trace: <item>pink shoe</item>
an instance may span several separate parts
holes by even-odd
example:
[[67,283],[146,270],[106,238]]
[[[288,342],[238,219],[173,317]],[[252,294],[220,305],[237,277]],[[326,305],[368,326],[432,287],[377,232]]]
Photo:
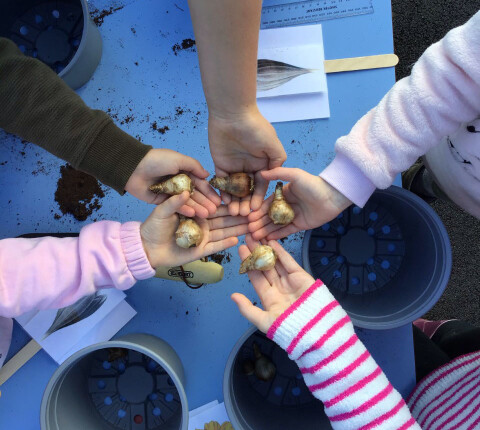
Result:
[[457,320],[455,319],[435,321],[432,321],[421,318],[413,322],[414,325],[423,332],[424,332],[427,337],[432,338],[433,336],[439,328],[440,326],[447,322]]

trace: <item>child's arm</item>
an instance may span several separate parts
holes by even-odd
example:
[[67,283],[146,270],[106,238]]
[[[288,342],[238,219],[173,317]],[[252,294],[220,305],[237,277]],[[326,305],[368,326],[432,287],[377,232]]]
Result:
[[[268,272],[249,272],[249,276],[262,302],[264,310],[257,308],[243,295],[236,293],[232,297],[239,307],[241,313],[285,350],[298,365],[307,385],[315,397],[323,402],[326,412],[334,429],[364,429],[393,430],[420,429],[401,396],[391,385],[384,374],[356,335],[349,317],[321,281],[315,282],[278,243],[273,241],[268,243],[277,252],[278,260],[275,269]],[[240,257],[245,258],[256,245],[247,235],[247,245],[240,248]]]
[[14,317],[34,309],[57,308],[69,305],[84,296],[103,288],[116,288],[124,290],[133,286],[136,281],[152,277],[155,272],[152,267],[164,266],[169,267],[181,265],[221,251],[238,243],[237,236],[247,233],[246,220],[227,216],[227,207],[221,207],[214,218],[207,220],[197,219],[203,231],[203,241],[198,247],[184,250],[175,244],[175,232],[178,226],[178,217],[176,213],[189,198],[189,192],[172,197],[156,207],[144,224],[138,222],[120,223],[109,221],[94,223],[83,228],[78,238],[5,239],[0,241],[0,316]]
[[69,305],[85,295],[91,294],[100,288],[116,288],[125,290],[133,286],[136,281],[151,277],[154,273],[143,248],[139,229],[140,223],[130,223],[122,224],[110,221],[103,221],[88,225],[82,229],[78,238],[65,238],[61,239],[49,237],[34,239],[5,239],[0,241],[0,316],[17,316],[32,309],[58,308]]
[[378,105],[359,120],[348,135],[340,138],[336,144],[336,159],[320,174],[323,178],[357,205],[363,206],[376,187],[385,188],[391,185],[396,175],[413,164],[415,160],[441,141],[441,138],[457,130],[462,122],[469,122],[480,114],[480,11],[465,24],[451,31],[440,41],[429,47],[415,65],[410,76],[396,83]]
[[167,149],[153,149],[148,145],[144,145],[117,127],[105,112],[92,109],[47,66],[38,60],[24,55],[12,41],[0,37],[0,127],[42,147],[60,158],[68,162],[74,167],[90,174],[122,194],[126,191],[144,201],[157,204],[164,200],[165,196],[157,196],[148,190],[149,186],[162,176],[173,174],[183,171],[190,173],[198,191],[180,211],[185,216],[200,216],[204,218],[215,213],[216,207],[220,205],[221,200],[204,179],[209,175],[198,161],[192,158]]
[[[194,28],[204,91],[209,111],[209,144],[217,175],[222,176],[236,172],[254,172],[281,166],[286,159],[286,153],[273,127],[259,112],[256,101],[257,54],[262,0],[243,1],[231,0],[188,0]],[[257,175],[255,189],[252,198],[246,197],[239,203],[237,198],[230,199],[229,195],[224,196],[224,201],[230,204],[231,215],[248,215],[251,206],[254,210],[258,209],[263,201],[268,184]]]
[[0,111],[0,127],[42,147],[60,158],[67,161],[74,167],[91,174],[107,185],[122,193],[130,176],[151,147],[141,143],[117,127],[106,113],[89,108],[77,94],[62,81],[49,67],[38,60],[24,55],[13,42],[5,38],[0,38],[0,102],[2,107]]

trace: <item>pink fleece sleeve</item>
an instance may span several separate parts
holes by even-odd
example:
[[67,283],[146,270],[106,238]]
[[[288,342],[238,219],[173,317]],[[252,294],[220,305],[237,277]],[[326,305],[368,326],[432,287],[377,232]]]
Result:
[[270,328],[267,335],[288,353],[290,358],[296,361],[307,385],[314,396],[323,402],[326,414],[335,430],[357,429],[394,430],[420,429],[401,396],[389,382],[385,375],[354,332],[351,320],[323,283],[317,280],[311,287],[278,318]]
[[78,238],[65,238],[61,239],[49,237],[34,239],[6,239],[0,241],[0,316],[15,317],[33,309],[58,308],[72,304],[80,298],[103,288],[116,288],[125,290],[133,286],[136,281],[148,278],[154,275],[155,271],[150,265],[142,245],[140,234],[140,222],[131,222],[123,224],[110,221],[103,221],[88,225],[82,229]]
[[441,141],[442,137],[452,133],[458,129],[462,122],[468,122],[477,117],[480,111],[480,11],[465,24],[451,31],[440,41],[429,47],[415,65],[410,76],[398,81],[376,107],[369,112],[357,122],[349,134],[338,139],[335,148],[337,158],[319,175],[357,205],[363,206],[376,188],[386,188],[391,185],[396,175],[411,166],[415,160]]

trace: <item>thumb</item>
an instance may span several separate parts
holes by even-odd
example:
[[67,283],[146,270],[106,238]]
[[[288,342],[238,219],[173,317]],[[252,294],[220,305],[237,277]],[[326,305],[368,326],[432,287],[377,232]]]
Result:
[[251,301],[247,297],[242,294],[238,293],[234,293],[231,297],[238,307],[240,312],[247,320],[253,324],[260,330],[265,333],[269,329],[264,327],[263,321],[265,320],[264,316],[265,312],[259,308],[253,305]]
[[278,167],[271,170],[261,172],[261,176],[266,180],[270,181],[275,180],[280,180],[290,182],[296,180],[301,175],[302,170],[297,168],[290,168]]
[[204,169],[200,162],[193,158],[182,154],[179,154],[178,166],[179,170],[189,172],[200,178],[204,179],[209,176],[209,172]]
[[282,166],[282,165],[286,160],[287,159],[287,155],[279,140],[277,147],[276,145],[275,150],[268,154],[269,158],[269,169],[272,169],[277,168]]
[[183,194],[173,196],[167,199],[156,207],[152,214],[153,215],[158,218],[167,218],[174,214],[178,212],[183,205],[189,200],[190,194],[187,190],[181,193]]

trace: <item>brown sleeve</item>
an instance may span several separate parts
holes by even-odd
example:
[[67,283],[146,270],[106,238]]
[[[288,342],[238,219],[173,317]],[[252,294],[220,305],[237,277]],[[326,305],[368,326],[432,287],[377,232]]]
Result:
[[8,39],[0,38],[0,128],[38,145],[69,163],[74,167],[92,175],[120,193],[124,193],[124,187],[135,168],[151,147],[143,144],[118,128],[104,111],[90,109],[76,93],[71,89],[47,66],[40,61],[26,56]]

